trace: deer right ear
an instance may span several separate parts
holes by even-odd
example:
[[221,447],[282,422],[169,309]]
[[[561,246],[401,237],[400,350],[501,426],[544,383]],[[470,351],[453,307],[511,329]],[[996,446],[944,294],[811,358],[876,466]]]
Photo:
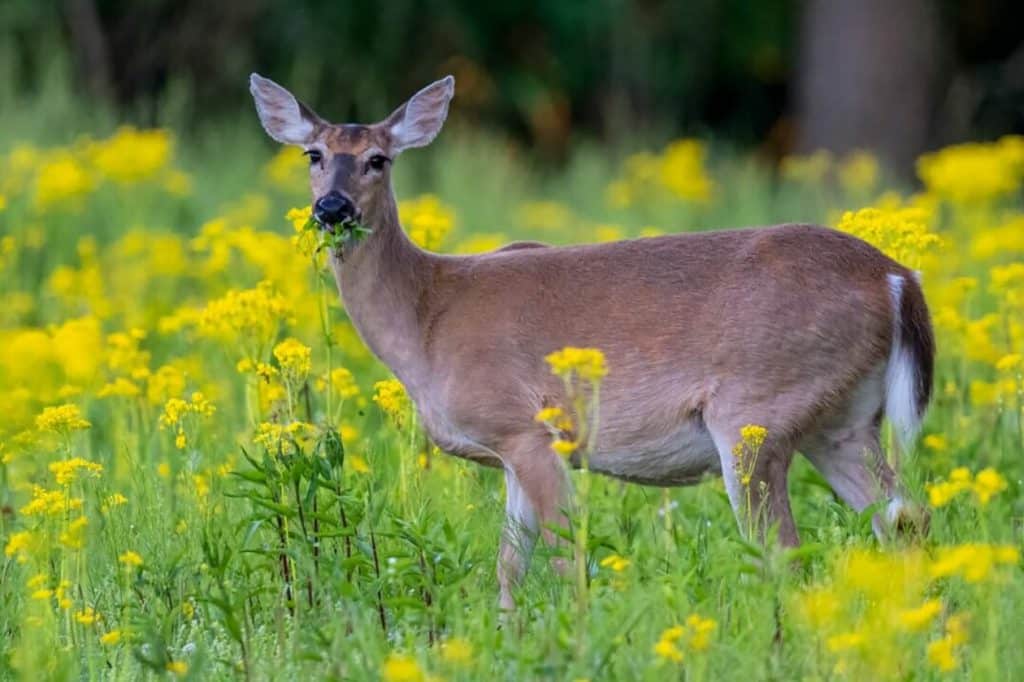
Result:
[[313,141],[320,120],[310,109],[301,103],[287,90],[273,81],[254,73],[250,77],[250,91],[254,99],[259,118],[268,135],[276,141],[286,144],[303,145]]
[[391,152],[396,155],[405,149],[426,146],[437,136],[447,116],[450,101],[454,95],[455,80],[450,75],[429,85],[418,92],[383,122],[391,138]]

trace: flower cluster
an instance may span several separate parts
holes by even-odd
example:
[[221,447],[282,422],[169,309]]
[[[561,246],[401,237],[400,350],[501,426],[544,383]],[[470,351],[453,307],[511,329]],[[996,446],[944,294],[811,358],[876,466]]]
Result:
[[717,628],[717,622],[712,619],[703,617],[698,614],[691,614],[682,625],[676,625],[663,631],[653,650],[656,656],[663,660],[675,663],[684,663],[686,651],[695,653],[705,651],[710,647],[711,639]]
[[983,507],[987,505],[993,497],[1007,488],[1007,482],[999,472],[990,467],[983,469],[974,475],[965,467],[959,467],[951,471],[947,480],[941,479],[926,486],[930,504],[937,508],[945,506],[962,493],[972,493],[977,504]]

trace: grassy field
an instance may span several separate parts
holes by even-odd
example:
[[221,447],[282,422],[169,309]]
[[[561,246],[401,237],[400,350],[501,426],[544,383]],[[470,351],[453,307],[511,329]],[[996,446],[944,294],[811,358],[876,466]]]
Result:
[[654,489],[593,477],[586,502],[587,586],[557,576],[545,558],[570,549],[539,549],[514,614],[499,618],[494,564],[503,515],[503,476],[433,451],[420,433],[400,387],[358,341],[318,256],[310,256],[285,213],[309,203],[303,158],[266,142],[254,114],[212,131],[116,128],[111,118],[51,93],[42,100],[3,109],[0,130],[0,442],[0,677],[26,680],[180,678],[455,680],[688,679],[1016,679],[1024,677],[1024,655],[1015,626],[1024,620],[1024,584],[1020,569],[1024,320],[1024,139],[951,148],[920,160],[923,191],[915,194],[886,182],[871,156],[792,158],[775,174],[750,157],[692,140],[654,145],[650,153],[628,156],[584,144],[558,174],[534,168],[522,149],[458,128],[444,132],[431,149],[402,156],[395,169],[403,223],[416,242],[433,250],[464,253],[491,249],[516,238],[561,244],[783,221],[823,221],[859,235],[922,272],[939,340],[935,399],[914,452],[903,460],[903,477],[920,503],[934,507],[928,536],[879,546],[869,520],[841,504],[807,463],[797,462],[789,482],[804,547],[793,552],[747,543],[739,533],[720,480],[684,489]]

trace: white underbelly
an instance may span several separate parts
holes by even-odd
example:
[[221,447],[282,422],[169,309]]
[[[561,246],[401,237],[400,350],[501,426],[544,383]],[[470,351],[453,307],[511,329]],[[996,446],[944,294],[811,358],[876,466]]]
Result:
[[628,481],[652,485],[670,486],[696,483],[707,473],[721,473],[720,459],[711,436],[700,420],[693,420],[672,431],[654,438],[640,439],[603,449],[598,442],[597,451],[590,457],[589,466],[591,470]]

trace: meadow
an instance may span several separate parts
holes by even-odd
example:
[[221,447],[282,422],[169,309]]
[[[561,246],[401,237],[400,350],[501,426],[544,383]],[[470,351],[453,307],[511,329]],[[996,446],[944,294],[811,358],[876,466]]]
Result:
[[719,479],[665,491],[572,473],[587,499],[574,512],[575,542],[586,559],[583,581],[558,576],[546,559],[574,547],[539,548],[513,614],[499,615],[494,565],[504,506],[503,474],[437,453],[421,434],[402,386],[362,347],[312,240],[300,230],[309,213],[305,158],[266,142],[253,111],[217,129],[131,128],[52,93],[1,111],[0,145],[0,677],[7,679],[134,679],[633,680],[1019,679],[1024,673],[1016,625],[1024,621],[1024,581],[1021,576],[1024,367],[1024,138],[954,146],[920,158],[916,189],[890,180],[870,154],[792,156],[775,169],[718,141],[662,139],[628,153],[581,142],[561,171],[548,171],[510,141],[456,127],[445,131],[430,150],[410,152],[397,161],[395,182],[404,228],[425,249],[455,253],[482,252],[519,238],[562,244],[791,221],[820,222],[853,232],[921,272],[939,339],[935,397],[919,438],[900,468],[909,490],[932,514],[927,534],[878,543],[869,516],[850,511],[805,462],[797,462],[789,482],[803,547],[789,552],[743,539]]

